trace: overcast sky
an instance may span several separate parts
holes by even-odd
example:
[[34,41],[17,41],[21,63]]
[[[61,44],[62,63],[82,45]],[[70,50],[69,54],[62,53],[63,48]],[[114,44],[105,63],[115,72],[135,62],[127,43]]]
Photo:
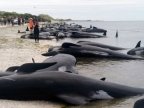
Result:
[[65,19],[69,18],[74,19],[93,20],[103,20],[110,21],[129,20],[144,20],[144,0],[0,0],[0,10],[3,11],[10,11],[10,12],[14,11],[20,13],[29,13],[37,15],[40,14],[48,14],[53,17],[56,18],[61,18]]

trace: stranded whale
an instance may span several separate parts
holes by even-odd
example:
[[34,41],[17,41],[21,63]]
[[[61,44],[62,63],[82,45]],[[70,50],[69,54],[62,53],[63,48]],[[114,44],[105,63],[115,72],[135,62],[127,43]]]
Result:
[[67,72],[78,73],[75,69],[76,62],[76,58],[74,56],[66,54],[58,54],[58,55],[48,58],[41,63],[26,63],[20,66],[14,66],[10,67],[5,71],[13,71],[17,70],[16,73],[22,73],[20,74],[28,73],[32,73],[39,70],[55,71],[63,71]]
[[108,49],[111,47],[107,48],[105,48],[92,45],[81,44],[77,44],[65,42],[66,43],[64,43],[60,46],[55,47],[51,48],[50,47],[50,51],[49,49],[48,52],[41,55],[48,56],[53,56],[60,53],[69,54],[70,54],[76,57],[100,57],[113,58],[128,59],[144,59],[144,58],[136,56],[134,56],[126,54],[113,50]]
[[132,96],[139,95],[144,93],[144,89],[131,87],[119,84],[93,79],[87,77],[81,76],[77,74],[62,72],[53,71],[49,71],[49,73],[48,74],[46,70],[41,72],[37,72],[30,74],[25,74],[19,75],[17,74],[9,76],[0,77],[0,98],[3,99],[10,99],[33,100],[40,99],[45,100],[58,99],[70,104],[79,105],[88,103],[88,102],[100,99],[107,99],[120,98]]

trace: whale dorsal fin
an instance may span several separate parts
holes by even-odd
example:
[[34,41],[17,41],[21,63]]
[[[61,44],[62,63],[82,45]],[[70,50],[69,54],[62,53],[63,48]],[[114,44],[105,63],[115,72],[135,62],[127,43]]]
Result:
[[141,41],[139,41],[135,47],[136,48],[141,46]]

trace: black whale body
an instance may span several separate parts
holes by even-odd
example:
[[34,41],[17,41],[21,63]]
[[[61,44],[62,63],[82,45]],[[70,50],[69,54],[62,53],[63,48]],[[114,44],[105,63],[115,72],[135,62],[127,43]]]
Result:
[[107,32],[107,30],[98,28],[96,27],[92,27],[94,28],[88,28],[82,31],[91,32],[95,32],[102,33]]
[[16,73],[25,74],[23,73],[29,74],[27,73],[32,73],[39,70],[55,71],[62,71],[76,73],[76,74],[78,73],[75,69],[76,62],[76,58],[74,56],[66,54],[58,54],[58,55],[48,58],[41,63],[26,63],[20,66],[14,66],[10,67],[5,71],[13,72],[11,71],[16,71]]
[[144,99],[140,99],[136,101],[133,108],[144,108]]
[[131,87],[126,86],[118,84],[112,83],[94,79],[89,78],[75,74],[71,73],[53,71],[49,71],[49,73],[48,74],[46,70],[42,72],[36,72],[31,74],[27,74],[17,75],[17,74],[9,76],[0,77],[0,98],[3,99],[29,100],[37,100],[35,99],[42,100],[40,99],[45,100],[58,99],[70,104],[78,105],[85,104],[91,101],[101,99],[107,99],[120,98],[138,95],[140,95],[144,93],[144,89]]
[[0,77],[6,76],[13,75],[13,73],[8,71],[9,72],[0,72]]
[[[43,40],[47,39],[50,40],[48,39],[53,39],[55,37],[51,37],[49,32],[43,32],[39,33],[39,39],[45,39]],[[28,39],[34,39],[34,34],[25,34],[21,36],[21,38]]]
[[74,38],[96,38],[107,37],[102,35],[91,33],[85,32],[77,31],[72,31],[71,33],[71,37]]
[[91,28],[87,28],[82,31],[93,33],[103,33],[103,35],[106,35],[107,34],[107,30],[102,29],[95,27]]
[[87,45],[96,46],[104,48],[107,48],[113,50],[125,50],[127,48],[118,47],[110,45],[108,45],[96,42],[86,41],[79,41],[76,43],[83,45]]
[[53,56],[60,53],[70,54],[76,57],[100,57],[113,58],[128,59],[144,59],[144,58],[135,56],[129,55],[123,53],[117,52],[119,51],[109,50],[111,49],[96,46],[83,44],[78,44],[77,42],[77,44],[65,42],[66,43],[64,43],[59,47],[50,48],[52,49],[50,50],[46,53],[45,53],[41,55],[48,56]]

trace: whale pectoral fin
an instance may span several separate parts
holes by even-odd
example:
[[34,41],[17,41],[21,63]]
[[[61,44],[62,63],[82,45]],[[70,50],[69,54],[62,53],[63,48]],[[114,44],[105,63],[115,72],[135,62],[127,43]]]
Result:
[[75,96],[71,95],[63,94],[62,95],[58,95],[57,97],[66,102],[73,105],[82,105],[88,103],[88,101],[85,97],[79,96],[75,95],[77,96],[73,95]]
[[47,68],[56,64],[58,62],[53,62],[51,63],[27,63],[22,65],[18,68],[17,73],[31,73],[36,71],[39,70]]

